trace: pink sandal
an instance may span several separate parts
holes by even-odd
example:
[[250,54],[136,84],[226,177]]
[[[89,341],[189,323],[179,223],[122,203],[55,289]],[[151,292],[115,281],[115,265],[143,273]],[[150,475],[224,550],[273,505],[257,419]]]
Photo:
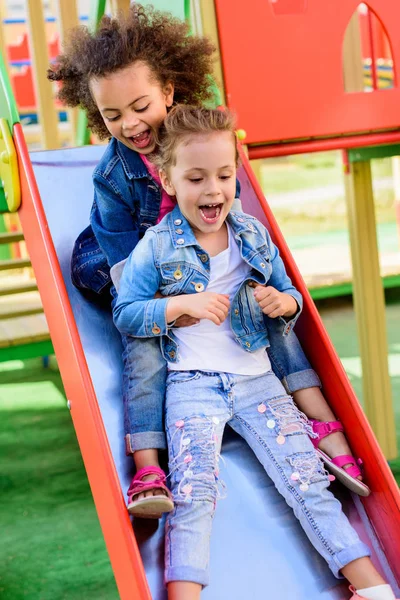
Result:
[[[173,510],[174,506],[171,493],[166,486],[166,477],[164,472],[159,467],[151,466],[140,469],[135,475],[128,490],[128,512],[137,517],[152,519],[157,519],[161,518],[162,514]],[[159,490],[164,490],[164,494],[160,495],[144,497],[135,500],[135,497],[144,492],[151,490]],[[157,475],[156,479],[143,482],[142,479],[149,475]]]
[[[332,433],[345,431],[340,421],[326,422],[321,422],[313,419],[309,419],[314,432],[318,436],[315,438],[310,438],[317,452],[327,467],[339,481],[356,494],[366,497],[370,495],[370,489],[361,481],[356,478],[361,475],[362,460],[360,458],[356,459],[350,455],[343,455],[331,458],[318,448],[320,441]],[[345,469],[342,467],[347,464],[352,464],[349,468]]]

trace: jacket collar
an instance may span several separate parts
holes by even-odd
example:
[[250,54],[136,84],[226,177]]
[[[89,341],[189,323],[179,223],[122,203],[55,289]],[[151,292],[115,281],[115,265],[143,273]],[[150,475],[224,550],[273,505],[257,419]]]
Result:
[[[174,248],[183,248],[191,246],[199,246],[190,224],[181,212],[179,207],[177,204],[171,213],[169,213],[167,217],[167,222]],[[230,225],[234,234],[242,235],[242,234],[250,232],[254,233],[256,229],[252,223],[253,219],[249,216],[243,213],[237,211],[228,213],[227,220],[228,224]]]
[[113,139],[116,144],[116,151],[120,159],[127,178],[130,180],[133,179],[148,177],[150,176],[148,171],[143,161],[138,153],[130,149],[121,142],[113,137]]

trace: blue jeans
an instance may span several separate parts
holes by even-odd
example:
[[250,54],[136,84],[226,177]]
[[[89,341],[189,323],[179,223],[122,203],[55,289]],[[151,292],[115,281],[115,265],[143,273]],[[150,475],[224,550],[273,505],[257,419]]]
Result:
[[[151,448],[162,449],[166,448],[163,419],[166,375],[166,363],[161,353],[158,339],[135,338],[130,336],[122,336],[124,347],[123,399],[124,405],[126,453],[130,454],[137,450]],[[283,337],[284,325],[280,319],[266,319],[271,346],[268,351],[273,371],[284,386],[287,392],[292,394],[298,390],[321,385],[317,375],[310,365],[294,332]]]
[[293,330],[287,335],[283,335],[285,325],[281,319],[277,318],[273,319],[265,316],[265,320],[267,327],[270,346],[267,350],[274,373],[282,383],[289,394],[292,394],[299,390],[312,387],[321,387],[321,383],[318,376],[311,366],[306,357],[298,339]]
[[361,541],[344,514],[340,503],[328,490],[329,480],[308,436],[309,425],[272,371],[260,376],[246,376],[195,371],[170,371],[167,380],[166,407],[166,427],[168,443],[171,485],[175,506],[174,511],[168,514],[166,523],[165,576],[166,582],[181,580],[194,582],[204,586],[208,584],[209,545],[212,521],[218,496],[225,490],[218,476],[218,462],[224,428],[227,423],[245,439],[288,504],[292,509],[312,544],[327,562],[334,575],[339,577],[339,571],[353,560],[370,555],[368,547]]
[[126,335],[121,335],[124,349],[123,356],[124,367],[123,374],[123,395],[126,453],[131,454],[137,450],[152,448],[157,449],[166,449],[166,442],[164,424],[165,386],[167,372],[166,363],[161,354],[159,340],[158,338],[136,338]]

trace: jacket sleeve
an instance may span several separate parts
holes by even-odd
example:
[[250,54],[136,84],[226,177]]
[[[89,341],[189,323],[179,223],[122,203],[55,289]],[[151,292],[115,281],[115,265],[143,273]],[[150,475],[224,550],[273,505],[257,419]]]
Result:
[[120,262],[126,259],[129,254],[134,248],[139,240],[138,216],[132,208],[128,206],[119,189],[115,184],[109,182],[96,172],[93,178],[94,188],[94,202],[90,219],[93,231],[101,248],[105,255],[108,263],[111,268]]
[[285,266],[280,256],[278,248],[272,241],[268,231],[264,228],[267,242],[270,251],[272,271],[270,278],[267,284],[282,292],[289,294],[295,299],[298,306],[298,309],[292,317],[279,317],[287,326],[285,329],[285,334],[289,333],[294,326],[301,313],[303,305],[303,299],[301,294],[293,285],[291,280],[287,274]]
[[113,312],[114,323],[121,332],[136,337],[159,337],[166,334],[168,329],[166,317],[166,308],[169,298],[153,299],[160,286],[159,274],[155,265],[154,252],[156,244],[156,233],[148,231],[129,257],[124,267],[120,283],[117,300]]

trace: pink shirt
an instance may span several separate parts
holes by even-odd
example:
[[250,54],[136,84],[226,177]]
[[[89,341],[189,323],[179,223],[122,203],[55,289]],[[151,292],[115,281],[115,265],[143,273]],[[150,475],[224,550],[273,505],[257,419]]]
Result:
[[160,186],[162,190],[161,202],[160,207],[159,215],[156,223],[159,223],[165,215],[172,211],[176,205],[176,201],[174,197],[169,196],[165,190],[161,186],[161,181],[156,168],[147,158],[144,154],[140,154],[141,157],[150,174],[156,183]]

